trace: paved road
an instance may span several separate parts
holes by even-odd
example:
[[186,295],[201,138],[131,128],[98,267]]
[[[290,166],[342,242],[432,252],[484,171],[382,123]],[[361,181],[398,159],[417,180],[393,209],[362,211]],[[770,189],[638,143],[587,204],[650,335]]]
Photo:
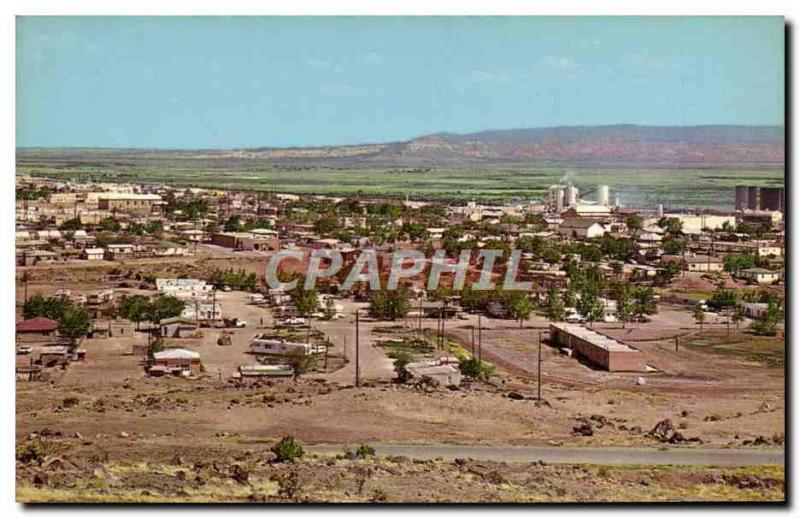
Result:
[[[445,459],[466,458],[511,462],[534,462],[540,460],[551,463],[631,464],[662,465],[693,465],[740,466],[770,464],[784,465],[784,449],[717,449],[673,448],[662,450],[655,448],[611,447],[574,447],[483,445],[455,445],[435,444],[427,445],[405,444],[373,444],[379,456],[403,455],[411,458],[430,459],[441,457]],[[344,445],[309,445],[306,450],[315,453],[342,453]]]

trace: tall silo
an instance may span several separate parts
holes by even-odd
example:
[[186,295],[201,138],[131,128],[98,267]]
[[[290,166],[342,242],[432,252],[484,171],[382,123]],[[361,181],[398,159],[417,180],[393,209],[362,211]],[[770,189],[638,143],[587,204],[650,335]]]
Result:
[[578,200],[578,189],[571,184],[568,184],[565,190],[565,206],[569,207],[576,204]]
[[604,206],[608,206],[610,201],[609,186],[607,185],[598,185],[598,204]]

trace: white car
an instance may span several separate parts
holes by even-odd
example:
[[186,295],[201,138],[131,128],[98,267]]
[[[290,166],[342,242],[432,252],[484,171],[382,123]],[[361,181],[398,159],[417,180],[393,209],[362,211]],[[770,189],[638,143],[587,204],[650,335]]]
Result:
[[30,354],[33,350],[32,346],[27,345],[23,345],[16,348],[16,354],[21,355],[23,355]]

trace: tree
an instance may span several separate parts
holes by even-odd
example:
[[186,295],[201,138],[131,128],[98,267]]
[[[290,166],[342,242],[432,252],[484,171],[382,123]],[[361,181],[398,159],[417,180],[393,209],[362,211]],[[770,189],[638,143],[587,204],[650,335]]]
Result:
[[667,217],[660,219],[658,225],[665,231],[667,235],[673,238],[678,236],[682,234],[683,222],[677,218],[671,217]]
[[299,314],[305,318],[309,318],[314,313],[318,311],[319,307],[318,293],[316,289],[312,289],[306,290],[301,282],[299,280],[297,286],[290,293],[290,295],[292,302]]
[[752,255],[748,254],[734,253],[726,254],[723,259],[724,269],[734,275],[738,275],[741,270],[751,268],[754,266],[755,261]]
[[644,317],[646,315],[651,315],[656,313],[657,309],[653,287],[638,287],[634,293],[634,314],[640,318]]
[[315,365],[315,359],[312,355],[300,350],[295,350],[286,356],[286,360],[293,370],[293,378],[295,381],[301,376],[313,369]]
[[99,226],[102,231],[114,232],[118,232],[121,230],[121,226],[118,220],[110,217],[111,218],[106,218],[100,221]]
[[62,314],[59,319],[59,335],[69,341],[73,348],[77,343],[77,341],[88,333],[91,326],[91,320],[88,314],[83,308],[77,307],[68,307]]
[[550,321],[559,322],[564,320],[565,314],[564,306],[557,288],[554,286],[548,290],[547,307],[546,311],[547,317]]
[[181,315],[185,307],[184,302],[177,298],[172,296],[167,296],[159,295],[150,301],[146,309],[147,320],[157,325],[164,319],[176,317]]
[[643,220],[641,216],[636,215],[632,215],[627,218],[626,223],[628,228],[631,232],[634,239],[639,231],[643,229]]
[[396,290],[382,290],[371,292],[368,311],[371,316],[384,320],[389,320],[393,321],[406,316],[410,310],[409,293],[407,288],[403,287]]
[[703,328],[703,324],[706,319],[706,314],[704,310],[698,304],[693,311],[693,316],[696,322],[700,327],[701,332]]
[[633,315],[634,306],[631,294],[631,288],[626,283],[619,286],[617,293],[617,317],[621,322],[624,330],[626,323],[630,321]]
[[522,327],[524,320],[529,320],[532,309],[532,307],[528,293],[522,292],[517,294],[513,295],[509,303],[509,309],[514,318],[519,321],[520,329]]
[[148,297],[141,295],[136,295],[132,296],[123,296],[119,304],[120,316],[136,323],[137,330],[138,331],[140,322],[147,320],[150,302]]
[[671,255],[675,255],[682,254],[685,249],[685,241],[677,239],[669,239],[664,241],[662,245],[664,252]]
[[66,297],[52,297],[46,298],[38,294],[29,298],[23,305],[23,314],[26,319],[38,317],[43,317],[58,321],[67,310],[74,306]]

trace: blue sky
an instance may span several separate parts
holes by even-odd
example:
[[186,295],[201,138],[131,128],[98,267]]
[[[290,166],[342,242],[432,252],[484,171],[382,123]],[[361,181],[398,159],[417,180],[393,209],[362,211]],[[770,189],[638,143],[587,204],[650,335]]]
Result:
[[653,125],[740,124],[784,124],[784,35],[782,18],[196,18],[21,18],[17,19],[17,137],[19,146],[94,146],[98,147],[215,148],[340,144],[402,140],[440,131],[465,132],[502,128],[628,123]]

